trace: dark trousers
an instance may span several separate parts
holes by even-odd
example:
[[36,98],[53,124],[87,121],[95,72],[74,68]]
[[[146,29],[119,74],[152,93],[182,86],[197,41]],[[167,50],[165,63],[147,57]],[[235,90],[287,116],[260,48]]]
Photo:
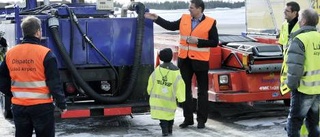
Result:
[[172,131],[174,120],[160,120],[160,124],[159,124],[161,128],[163,133],[166,132],[170,134],[172,134]]
[[305,119],[307,129],[308,129],[309,133],[308,137],[319,137],[320,134],[319,129],[319,105],[320,95],[308,95],[300,92],[296,90],[292,90],[294,91],[291,91],[291,101],[289,114],[286,129],[289,137],[299,137],[300,135],[300,129],[303,123],[304,119]]
[[208,115],[209,104],[208,99],[208,69],[196,70],[194,68],[190,59],[187,59],[180,65],[179,66],[181,74],[186,86],[186,101],[182,104],[183,106],[183,112],[185,119],[185,121],[189,122],[193,122],[193,115],[194,105],[195,107],[193,100],[191,87],[193,74],[194,75],[195,74],[197,80],[198,92],[197,113],[197,119],[198,123],[206,123]]
[[54,110],[54,106],[51,102],[50,104],[44,104],[29,106],[12,105],[12,112],[16,130],[15,135],[15,137],[32,137],[33,131],[34,128],[36,135],[36,137],[54,137],[55,135],[55,131]]

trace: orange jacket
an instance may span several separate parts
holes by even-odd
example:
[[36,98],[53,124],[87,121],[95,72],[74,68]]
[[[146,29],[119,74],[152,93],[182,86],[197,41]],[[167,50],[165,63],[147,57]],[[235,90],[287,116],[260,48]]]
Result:
[[34,44],[29,44],[21,44],[16,46],[7,52],[6,58],[6,62],[8,67],[11,79],[11,90],[13,95],[12,102],[13,104],[27,106],[39,104],[52,103],[53,101],[50,92],[49,94],[49,89],[46,84],[45,69],[43,64],[46,54],[51,50],[47,48],[40,45]]
[[179,57],[185,59],[187,56],[191,59],[203,61],[209,61],[210,53],[210,48],[199,48],[198,49],[197,44],[189,44],[188,45],[187,40],[189,36],[198,37],[196,38],[208,40],[208,35],[211,28],[215,21],[213,18],[207,17],[202,21],[192,30],[192,26],[191,21],[192,17],[188,14],[184,14],[181,18],[180,25],[180,42],[178,55]]

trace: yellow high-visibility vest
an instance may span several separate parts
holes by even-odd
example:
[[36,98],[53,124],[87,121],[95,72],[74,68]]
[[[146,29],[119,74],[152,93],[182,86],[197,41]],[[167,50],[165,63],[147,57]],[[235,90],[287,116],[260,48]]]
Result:
[[[304,74],[301,78],[300,82],[300,86],[298,87],[298,91],[302,92],[302,93],[311,95],[314,94],[320,94],[320,91],[317,89],[320,89],[320,65],[319,63],[315,63],[314,60],[319,58],[320,50],[320,33],[319,33],[315,31],[311,31],[311,32],[302,33],[297,35],[296,38],[297,38],[304,44],[305,50]],[[280,81],[281,79],[281,83],[280,88],[281,94],[285,94],[289,92],[290,90],[285,83],[285,82],[287,75],[288,67],[286,63],[287,59],[287,50],[286,50],[284,55],[284,59],[282,67],[281,76]]]
[[305,49],[305,57],[304,70],[304,74],[301,79],[300,82],[300,86],[298,87],[298,91],[310,95],[316,94],[320,94],[320,63],[318,63],[314,62],[320,58],[320,34],[316,31],[310,31],[312,32],[303,33],[296,36],[296,38],[297,38],[303,42]]
[[153,73],[149,76],[147,91],[150,96],[149,100],[151,116],[153,119],[166,120],[173,120],[175,115],[175,111],[177,107],[177,101],[180,102],[184,102],[185,100],[185,84],[181,76],[180,71],[181,70],[172,70],[164,68],[158,66]]
[[189,36],[198,37],[196,38],[208,40],[209,36],[209,32],[211,28],[215,21],[215,19],[206,16],[204,20],[200,22],[194,30],[192,30],[192,26],[191,19],[192,19],[191,15],[185,14],[181,16],[180,27],[180,42],[178,54],[178,57],[184,59],[188,57],[191,59],[196,60],[205,61],[209,61],[210,55],[210,48],[206,47],[200,48],[197,47],[197,44],[191,44],[187,42]]
[[288,46],[289,36],[291,34],[299,29],[299,27],[298,23],[295,24],[290,33],[289,35],[289,31],[289,24],[286,20],[282,25],[281,27],[279,41],[279,45],[280,43],[283,47],[284,52],[286,48],[287,50]]

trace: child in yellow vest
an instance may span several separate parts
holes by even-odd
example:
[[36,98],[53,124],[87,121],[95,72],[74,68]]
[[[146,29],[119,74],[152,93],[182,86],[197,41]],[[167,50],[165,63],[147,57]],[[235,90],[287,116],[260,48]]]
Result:
[[177,102],[185,102],[185,84],[181,76],[179,68],[171,62],[172,58],[172,51],[169,47],[160,51],[160,60],[164,62],[157,67],[156,67],[153,73],[149,77],[147,90],[150,97],[149,99],[150,109],[152,119],[160,120],[160,126],[162,130],[162,135],[167,136],[172,134],[172,129],[174,121],[175,113],[177,106]]

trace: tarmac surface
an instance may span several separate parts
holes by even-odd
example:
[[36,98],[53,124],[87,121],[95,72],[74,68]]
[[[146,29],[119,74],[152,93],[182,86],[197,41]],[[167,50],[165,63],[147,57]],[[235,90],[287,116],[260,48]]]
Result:
[[[211,112],[205,129],[197,129],[196,124],[197,124],[195,115],[195,124],[185,129],[181,129],[177,126],[184,120],[181,108],[177,109],[173,131],[173,136],[176,137],[249,137],[281,137],[286,136],[286,132],[284,130],[288,108],[283,105],[281,101],[276,102],[255,102],[252,106],[245,103],[241,104],[225,104],[217,103],[211,104]],[[161,136],[161,129],[159,125],[159,121],[151,119],[149,113],[141,113],[137,114],[133,114],[133,119],[129,116],[113,117],[99,117],[76,119],[56,119],[56,136],[59,137],[134,137],[140,136],[147,137],[156,137]],[[0,115],[0,137],[14,137],[15,129],[12,120],[4,119],[2,115]]]

